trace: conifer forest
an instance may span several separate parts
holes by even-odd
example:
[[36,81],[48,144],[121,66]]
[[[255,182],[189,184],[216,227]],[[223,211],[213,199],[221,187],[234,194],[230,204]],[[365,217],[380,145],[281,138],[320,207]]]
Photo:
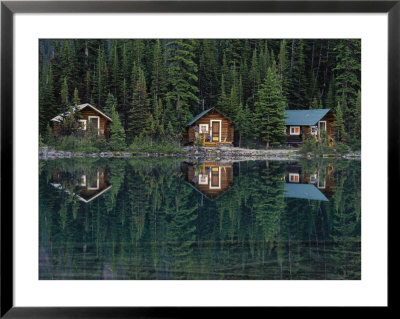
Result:
[[[110,143],[116,143],[116,147],[130,146],[138,137],[149,137],[155,140],[169,139],[173,141],[181,141],[185,124],[202,111],[215,107],[235,123],[235,145],[250,143],[256,144],[262,140],[263,120],[266,114],[281,118],[283,110],[300,110],[328,108],[334,111],[336,119],[336,131],[342,142],[354,149],[360,149],[361,131],[361,40],[353,39],[113,39],[109,40],[95,39],[44,39],[39,41],[39,124],[40,135],[44,142],[49,142],[50,120],[74,105],[89,103],[114,119]],[[282,126],[275,129],[282,131]]]

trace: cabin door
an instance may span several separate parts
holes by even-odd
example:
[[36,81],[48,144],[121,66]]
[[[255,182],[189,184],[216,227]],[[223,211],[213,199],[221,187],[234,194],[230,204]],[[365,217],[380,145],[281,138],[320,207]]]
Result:
[[220,122],[218,121],[212,121],[212,142],[218,142],[220,141],[219,136],[220,138]]
[[89,116],[88,118],[90,127],[95,133],[97,130],[98,135],[100,132],[100,118],[97,116]]
[[211,188],[220,188],[220,171],[219,167],[212,167],[211,170],[210,187]]

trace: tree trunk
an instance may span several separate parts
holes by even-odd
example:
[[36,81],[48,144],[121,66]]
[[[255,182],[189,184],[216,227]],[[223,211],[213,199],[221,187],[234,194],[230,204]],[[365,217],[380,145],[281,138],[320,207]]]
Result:
[[269,149],[269,142],[270,141],[266,142],[266,149]]

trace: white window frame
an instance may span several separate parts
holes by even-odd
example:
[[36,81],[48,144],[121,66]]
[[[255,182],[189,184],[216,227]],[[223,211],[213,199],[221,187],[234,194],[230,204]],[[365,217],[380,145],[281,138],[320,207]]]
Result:
[[[208,175],[206,174],[200,174],[199,173],[198,178],[199,185],[207,185],[208,183]],[[202,181],[201,180],[202,177],[205,177],[205,181],[204,182]]]
[[209,173],[209,188],[212,189],[220,189],[221,187],[221,170],[219,166],[218,168],[218,174],[219,176],[218,183],[219,181],[218,186],[212,186],[212,166]]
[[[299,183],[300,181],[300,175],[297,173],[289,173],[289,182],[294,183]],[[297,176],[298,181],[297,179],[297,181],[291,179],[296,176]]]
[[326,133],[327,129],[327,121],[319,121],[318,124],[318,136],[320,136],[320,132],[322,132],[321,127],[321,123],[324,123],[324,130]]
[[325,189],[326,187],[326,178],[324,178],[323,183],[324,184],[320,183],[320,178],[318,178],[317,188],[318,187],[320,189]]
[[81,178],[81,182],[80,186],[85,187],[86,185],[86,175],[82,175]]
[[93,118],[97,118],[98,120],[98,125],[97,129],[98,131],[98,135],[100,135],[100,117],[98,116],[88,116],[88,120],[90,124],[90,119]]
[[[209,133],[209,125],[207,124],[199,124],[199,133],[204,134],[204,133],[207,134]],[[206,127],[206,131],[203,133],[201,128],[203,127]]]
[[318,175],[316,174],[311,174],[310,177],[310,183],[313,183],[314,185],[315,181],[316,183],[318,179]]
[[87,120],[81,120],[81,119],[77,121],[80,123],[84,123],[84,126],[79,129],[86,130],[87,128]]
[[[314,126],[310,126],[310,134],[313,135],[318,135],[318,126],[312,125]],[[314,133],[313,131],[314,128]]]
[[215,142],[212,139],[212,122],[219,122],[219,138],[218,142],[221,142],[222,125],[222,120],[210,120],[210,130],[211,142]]
[[[290,126],[290,135],[300,135],[301,130],[300,126]],[[292,132],[292,129],[295,130],[293,129],[297,128],[299,129],[298,133],[294,132]]]
[[89,185],[88,183],[87,190],[98,190],[99,188],[99,171],[97,171],[97,186],[95,187],[89,187]]

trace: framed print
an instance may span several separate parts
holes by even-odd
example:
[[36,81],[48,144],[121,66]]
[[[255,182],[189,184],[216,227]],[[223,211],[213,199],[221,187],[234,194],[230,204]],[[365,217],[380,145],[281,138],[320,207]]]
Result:
[[400,4],[396,1],[61,1],[1,1],[1,317],[172,317],[186,315],[196,307],[206,315],[210,307],[292,307],[373,306],[389,308],[388,253],[389,204],[393,201],[393,184],[398,174],[398,120],[399,32]]

